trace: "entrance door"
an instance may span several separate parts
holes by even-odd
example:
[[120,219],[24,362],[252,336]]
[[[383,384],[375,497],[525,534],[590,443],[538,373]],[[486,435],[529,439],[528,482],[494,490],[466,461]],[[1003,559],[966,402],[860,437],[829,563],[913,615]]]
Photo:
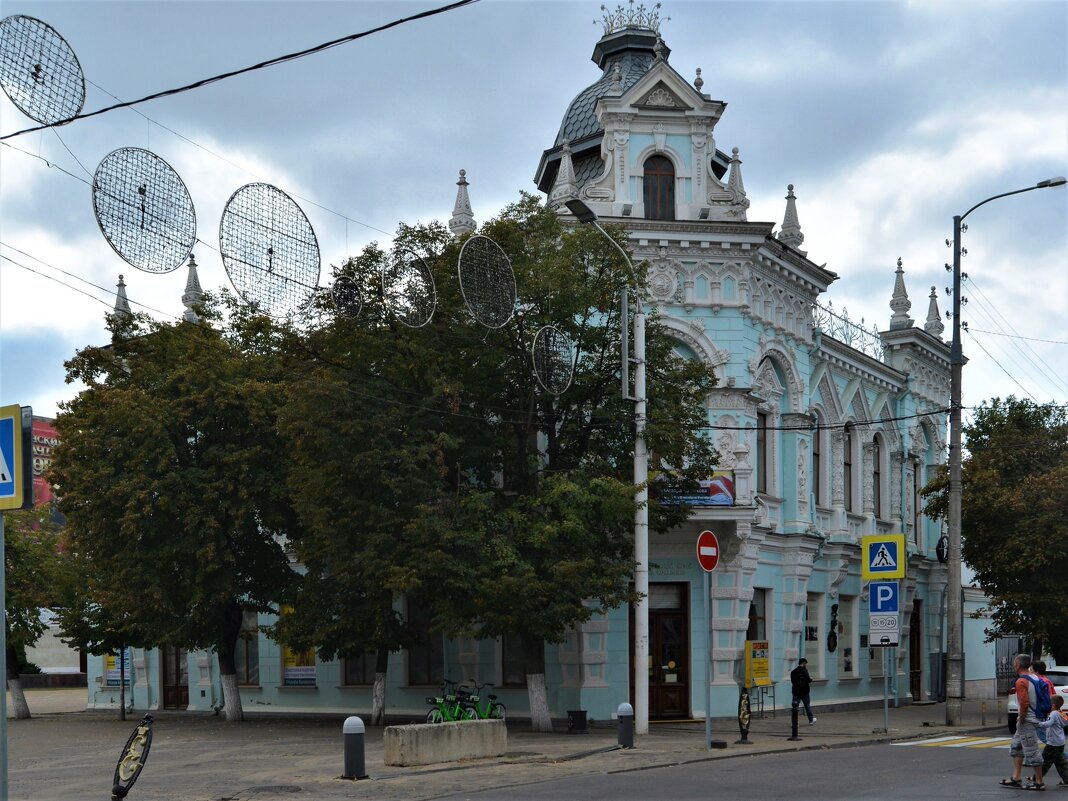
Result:
[[909,686],[913,701],[923,700],[922,691],[922,661],[923,657],[922,648],[922,601],[916,598],[910,617],[909,646]]
[[652,664],[650,674],[649,701],[651,718],[667,718],[672,719],[689,718],[690,679],[689,670],[688,616],[685,611],[671,610],[650,610],[650,655]]
[[182,648],[171,646],[163,646],[162,651],[163,666],[162,701],[164,709],[187,709],[189,702],[189,694],[187,668],[187,652]]

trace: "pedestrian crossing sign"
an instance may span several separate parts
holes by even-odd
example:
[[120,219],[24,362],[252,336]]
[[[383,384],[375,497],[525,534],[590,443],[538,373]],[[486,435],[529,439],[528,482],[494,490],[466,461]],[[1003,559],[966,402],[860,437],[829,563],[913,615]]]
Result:
[[22,409],[17,405],[0,407],[0,509],[20,509],[24,504],[26,479],[24,475],[23,450]]
[[867,581],[905,578],[905,569],[906,555],[904,534],[890,534],[888,535],[875,535],[862,537],[862,578]]

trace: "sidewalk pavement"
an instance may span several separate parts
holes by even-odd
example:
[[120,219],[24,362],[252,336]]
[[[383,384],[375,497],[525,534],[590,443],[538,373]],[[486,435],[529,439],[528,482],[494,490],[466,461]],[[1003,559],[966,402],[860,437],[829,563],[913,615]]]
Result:
[[[382,728],[366,728],[366,781],[343,781],[343,718],[335,716],[284,717],[257,715],[233,725],[218,717],[199,713],[151,712],[156,720],[150,756],[129,797],[138,801],[280,801],[297,797],[312,799],[408,799],[420,801],[490,790],[486,798],[507,798],[505,788],[580,775],[623,772],[720,759],[767,756],[776,752],[856,746],[896,740],[980,731],[1008,736],[1004,708],[998,713],[996,701],[986,701],[985,722],[979,701],[966,701],[963,727],[946,728],[944,704],[915,705],[889,709],[890,732],[883,732],[883,707],[848,711],[815,711],[819,720],[810,728],[801,715],[800,742],[790,742],[790,711],[753,719],[746,744],[738,744],[739,731],[733,718],[712,720],[712,739],[727,741],[726,749],[709,749],[704,741],[704,721],[652,723],[649,734],[636,737],[634,749],[618,749],[616,726],[598,725],[585,734],[569,734],[560,726],[553,734],[532,733],[522,722],[509,725],[507,754],[503,757],[413,768],[384,766]],[[120,722],[117,712],[84,712],[85,690],[33,690],[26,692],[33,717],[25,721],[8,720],[10,801],[107,801],[120,750],[144,711],[134,711]]]

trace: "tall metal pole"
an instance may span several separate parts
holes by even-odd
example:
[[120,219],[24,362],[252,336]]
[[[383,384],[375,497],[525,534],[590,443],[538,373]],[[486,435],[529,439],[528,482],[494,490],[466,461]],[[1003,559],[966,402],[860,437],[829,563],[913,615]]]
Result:
[[711,706],[711,693],[710,689],[711,679],[711,665],[714,640],[710,623],[710,573],[703,570],[703,591],[704,631],[706,635],[707,649],[704,668],[705,700],[705,740],[704,744],[706,748],[710,747],[711,739],[710,710]]
[[947,562],[947,599],[947,644],[946,723],[950,726],[962,725],[963,667],[962,662],[963,634],[961,594],[961,501],[962,485],[961,388],[963,359],[960,334],[961,232],[961,215],[953,217],[953,285],[951,363],[949,482],[947,520],[948,545]]
[[[8,801],[8,747],[7,716],[7,697],[6,622],[0,628],[0,708],[3,714],[0,718],[0,801]],[[6,565],[3,512],[0,510],[0,611],[6,620]]]
[[949,478],[947,518],[947,591],[946,604],[947,624],[946,723],[951,726],[961,725],[965,681],[963,661],[963,605],[961,581],[961,544],[962,454],[961,420],[963,355],[960,336],[961,330],[960,312],[961,306],[961,240],[962,222],[972,211],[993,200],[1038,189],[1062,186],[1067,182],[1063,176],[1041,181],[1032,186],[999,194],[982,200],[960,215],[954,216],[953,261],[953,296],[951,357],[951,388]]
[[649,637],[648,492],[648,455],[645,442],[646,406],[645,317],[640,296],[636,300],[636,309],[634,319],[635,381],[635,422],[634,475],[636,511],[634,520],[635,536],[635,588],[638,595],[635,612],[635,731],[640,735],[649,733]]

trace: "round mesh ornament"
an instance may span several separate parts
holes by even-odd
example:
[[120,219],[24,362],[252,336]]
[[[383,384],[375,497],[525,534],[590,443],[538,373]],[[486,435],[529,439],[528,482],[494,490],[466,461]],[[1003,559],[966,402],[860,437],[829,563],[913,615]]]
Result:
[[264,183],[252,183],[238,189],[229,199],[221,217],[219,239],[224,266],[237,293],[247,303],[256,305],[272,316],[285,317],[297,311],[314,297],[320,275],[320,252],[314,230],[299,206],[282,190]]
[[62,36],[46,23],[30,16],[12,15],[0,21],[0,83],[11,102],[30,118],[43,125],[57,125],[68,122],[81,112],[85,98],[85,80],[80,64],[74,52]]
[[169,164],[148,150],[137,148],[121,148],[107,155],[98,166],[93,176],[92,197],[95,216],[102,233],[117,254],[134,267],[150,273],[166,273],[177,269],[188,257],[196,238],[195,210],[187,188]]
[[532,348],[532,354],[535,376],[545,390],[554,395],[560,395],[570,386],[574,371],[574,345],[566,334],[553,326],[545,326],[537,332]]
[[510,261],[498,244],[488,237],[479,235],[470,238],[462,246],[458,261],[458,275],[462,294],[467,308],[478,322],[490,329],[501,328],[513,318],[516,300],[516,286],[514,274]]
[[362,298],[356,281],[348,276],[340,276],[335,280],[331,292],[332,299],[335,307],[340,315],[349,318],[357,318],[362,308]]
[[392,253],[383,270],[382,281],[385,304],[396,319],[408,327],[417,328],[427,325],[432,319],[436,306],[436,288],[431,271],[422,258],[409,250],[399,249]]

